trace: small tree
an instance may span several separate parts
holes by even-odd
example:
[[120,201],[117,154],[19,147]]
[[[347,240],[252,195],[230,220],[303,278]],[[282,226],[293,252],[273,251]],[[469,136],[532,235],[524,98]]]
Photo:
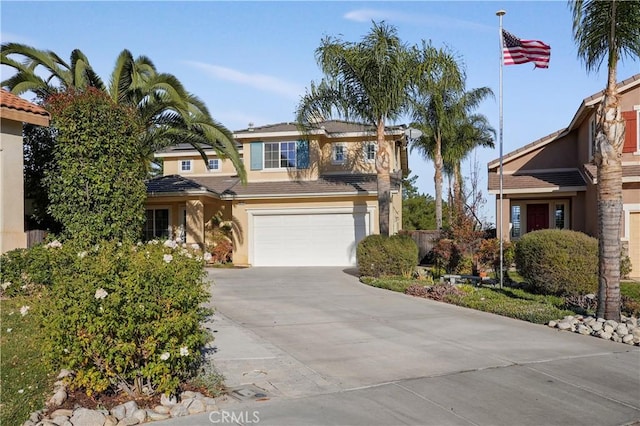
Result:
[[144,217],[144,204],[146,193],[144,181],[146,171],[143,163],[139,161],[137,142],[140,129],[134,110],[116,104],[104,93],[96,89],[90,88],[82,92],[70,91],[48,98],[48,107],[52,113],[52,124],[57,131],[57,142],[54,153],[56,167],[47,172],[51,216],[62,224],[65,236],[78,238],[90,244],[101,239],[133,240],[140,238]]

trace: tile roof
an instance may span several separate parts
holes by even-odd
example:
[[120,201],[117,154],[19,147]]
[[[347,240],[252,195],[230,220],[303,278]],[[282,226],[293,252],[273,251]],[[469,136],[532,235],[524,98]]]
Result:
[[195,191],[198,192],[210,192],[209,188],[204,188],[199,184],[191,180],[178,175],[169,175],[165,176],[161,176],[146,180],[147,194],[160,194],[158,195],[173,193],[186,193]]
[[[640,178],[640,165],[623,165],[622,170],[622,175],[623,179],[628,178]],[[593,184],[597,181],[597,165],[590,163],[588,163],[583,165],[587,179],[588,177]]]
[[[578,170],[537,173],[529,173],[522,171],[515,174],[507,174],[503,175],[503,190],[536,189],[548,189],[570,187],[576,188],[585,186],[585,182],[582,176]],[[499,174],[495,173],[489,173],[489,180],[488,184],[489,190],[495,191],[499,190]]]
[[[3,116],[9,116],[9,118],[16,118],[22,121],[35,124],[48,124],[50,117],[49,112],[37,105],[25,100],[14,94],[4,89],[0,89],[0,107],[3,111]],[[15,112],[20,115],[11,115],[6,113],[9,112]]]
[[[316,124],[314,128],[326,130],[325,131],[330,134],[335,134],[357,132],[368,132],[375,133],[377,129],[373,126],[341,120],[327,120]],[[300,131],[296,122],[284,122],[282,123],[272,124],[268,125],[243,129],[234,131],[235,134],[242,133],[248,133],[252,132],[257,133],[267,133],[290,132]],[[397,126],[386,126],[387,131],[397,131],[404,130],[405,126],[401,125]]]
[[[231,199],[240,198],[289,197],[328,195],[340,195],[375,194],[377,190],[376,175],[354,174],[348,175],[334,175],[326,176],[310,181],[289,181],[251,182],[246,185],[242,185],[237,177],[212,176],[194,177],[188,179],[178,175],[173,175],[154,178],[147,182],[147,193],[158,195],[206,191],[219,197]],[[392,177],[392,189],[400,189],[401,179],[398,175]]]

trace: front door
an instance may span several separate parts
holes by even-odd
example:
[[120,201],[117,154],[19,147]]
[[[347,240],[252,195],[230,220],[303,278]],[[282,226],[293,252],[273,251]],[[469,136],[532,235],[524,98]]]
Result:
[[527,204],[527,232],[543,229],[549,229],[549,204]]

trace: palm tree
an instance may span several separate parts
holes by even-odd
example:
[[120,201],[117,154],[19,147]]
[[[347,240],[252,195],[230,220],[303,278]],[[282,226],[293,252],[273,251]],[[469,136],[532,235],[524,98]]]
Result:
[[458,102],[460,93],[464,87],[464,73],[452,52],[447,49],[436,50],[431,46],[423,43],[422,48],[416,52],[416,58],[417,78],[412,86],[411,111],[414,123],[411,125],[422,131],[422,136],[413,142],[411,148],[419,151],[425,158],[434,161],[435,204],[436,208],[436,229],[442,229],[442,221],[443,201],[442,193],[444,160],[442,155],[444,143],[455,138],[455,122],[461,114]]
[[379,213],[379,231],[381,235],[389,235],[390,193],[391,189],[390,168],[390,156],[392,151],[385,137],[385,124],[398,118],[405,109],[407,101],[407,93],[412,73],[409,50],[399,39],[396,28],[385,24],[374,22],[371,30],[360,42],[354,43],[331,37],[325,37],[315,52],[316,59],[325,76],[319,84],[312,83],[298,105],[296,114],[298,123],[305,128],[311,128],[318,118],[339,117],[348,120],[354,120],[375,126],[378,146],[375,163],[377,178]]
[[[83,90],[91,86],[108,93],[114,102],[134,108],[144,131],[139,138],[140,158],[148,164],[152,161],[154,152],[162,148],[180,143],[190,143],[207,160],[203,146],[210,145],[221,158],[230,158],[243,181],[246,177],[243,164],[235,145],[231,132],[213,119],[203,102],[186,90],[174,75],[163,73],[158,73],[152,61],[146,56],[135,57],[127,50],[123,50],[118,57],[108,87],[93,70],[86,56],[79,50],[73,50],[69,64],[52,51],[46,51],[16,43],[5,43],[1,49],[1,63],[15,69],[17,73],[0,84],[16,94],[32,91],[44,100],[54,93],[70,90]],[[20,57],[23,61],[15,60],[14,56]]]
[[607,84],[602,102],[599,106],[596,117],[596,146],[594,159],[597,169],[599,264],[599,283],[597,316],[608,319],[619,320],[621,307],[620,288],[620,257],[621,249],[620,236],[623,205],[622,190],[622,166],[621,159],[625,127],[621,114],[617,89],[617,66],[619,59],[626,57],[640,57],[640,2],[612,0],[608,1],[588,0],[577,0],[568,2],[573,15],[573,36],[578,48],[578,56],[584,61],[587,71],[598,70],[606,57],[608,72]]

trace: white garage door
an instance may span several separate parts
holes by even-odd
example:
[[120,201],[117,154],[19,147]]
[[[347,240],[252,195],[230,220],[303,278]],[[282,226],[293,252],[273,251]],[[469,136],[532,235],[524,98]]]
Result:
[[334,213],[318,212],[307,212],[291,214],[253,214],[253,258],[252,265],[257,266],[352,266],[356,264],[356,244],[369,233],[369,212],[356,212]]

